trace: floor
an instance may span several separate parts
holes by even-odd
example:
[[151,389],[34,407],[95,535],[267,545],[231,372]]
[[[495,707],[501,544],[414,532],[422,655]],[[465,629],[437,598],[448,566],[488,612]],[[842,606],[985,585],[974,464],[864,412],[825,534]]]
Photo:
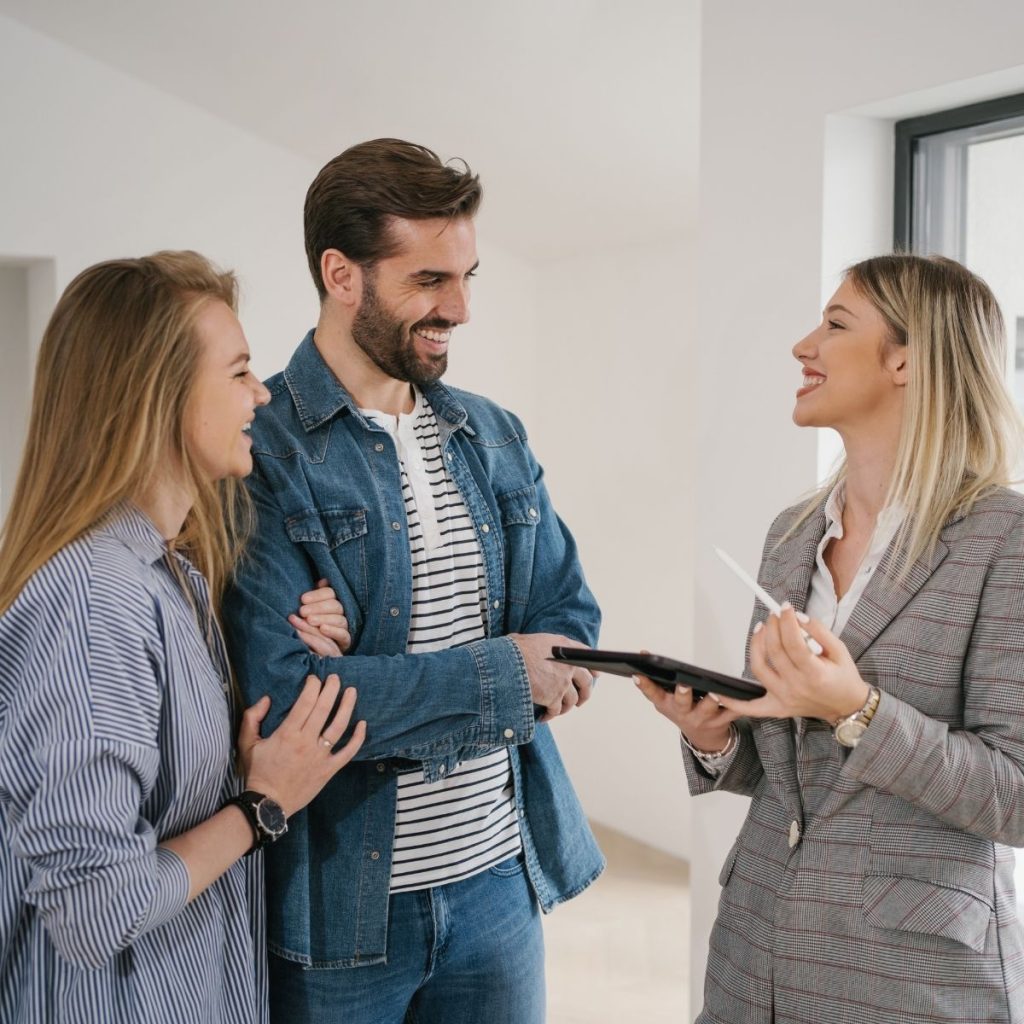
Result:
[[689,871],[686,863],[597,824],[593,829],[609,863],[604,875],[583,894],[544,918],[547,955],[548,1024],[601,1024],[624,1021],[633,1024],[679,1024],[689,1020]]

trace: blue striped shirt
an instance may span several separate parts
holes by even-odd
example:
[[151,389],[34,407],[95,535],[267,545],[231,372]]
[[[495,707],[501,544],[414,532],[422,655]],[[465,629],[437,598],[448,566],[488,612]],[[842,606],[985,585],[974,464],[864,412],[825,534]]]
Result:
[[151,522],[134,508],[123,508],[61,551],[36,573],[0,620],[0,1020],[7,1022],[200,1022],[240,1024],[267,1020],[261,856],[244,858],[189,904],[189,875],[179,856],[156,845],[208,819],[240,786],[231,766],[234,730],[224,646],[215,628],[208,647],[196,618],[204,622],[210,604],[204,579],[184,558],[170,552]]

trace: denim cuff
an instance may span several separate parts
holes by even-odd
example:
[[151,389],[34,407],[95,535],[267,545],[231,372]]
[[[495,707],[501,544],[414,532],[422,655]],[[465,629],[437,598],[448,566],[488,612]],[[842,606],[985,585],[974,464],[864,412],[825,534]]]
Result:
[[467,648],[473,656],[481,686],[481,740],[484,745],[502,746],[521,745],[529,742],[533,737],[535,723],[530,685],[525,663],[517,644],[509,636],[471,643]]

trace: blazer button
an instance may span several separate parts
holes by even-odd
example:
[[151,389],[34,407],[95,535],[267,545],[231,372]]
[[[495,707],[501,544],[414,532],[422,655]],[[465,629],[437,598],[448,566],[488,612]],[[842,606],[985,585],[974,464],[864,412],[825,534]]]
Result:
[[788,842],[790,849],[794,848],[798,843],[801,837],[801,834],[798,822],[793,819],[789,829]]

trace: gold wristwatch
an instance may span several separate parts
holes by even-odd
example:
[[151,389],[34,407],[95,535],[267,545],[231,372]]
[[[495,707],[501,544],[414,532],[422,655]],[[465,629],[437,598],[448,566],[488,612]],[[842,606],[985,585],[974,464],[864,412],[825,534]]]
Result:
[[844,717],[835,722],[833,726],[833,732],[836,740],[840,745],[850,748],[856,747],[871,721],[880,702],[880,692],[877,688],[872,686],[869,691],[868,697],[863,707],[849,716]]

